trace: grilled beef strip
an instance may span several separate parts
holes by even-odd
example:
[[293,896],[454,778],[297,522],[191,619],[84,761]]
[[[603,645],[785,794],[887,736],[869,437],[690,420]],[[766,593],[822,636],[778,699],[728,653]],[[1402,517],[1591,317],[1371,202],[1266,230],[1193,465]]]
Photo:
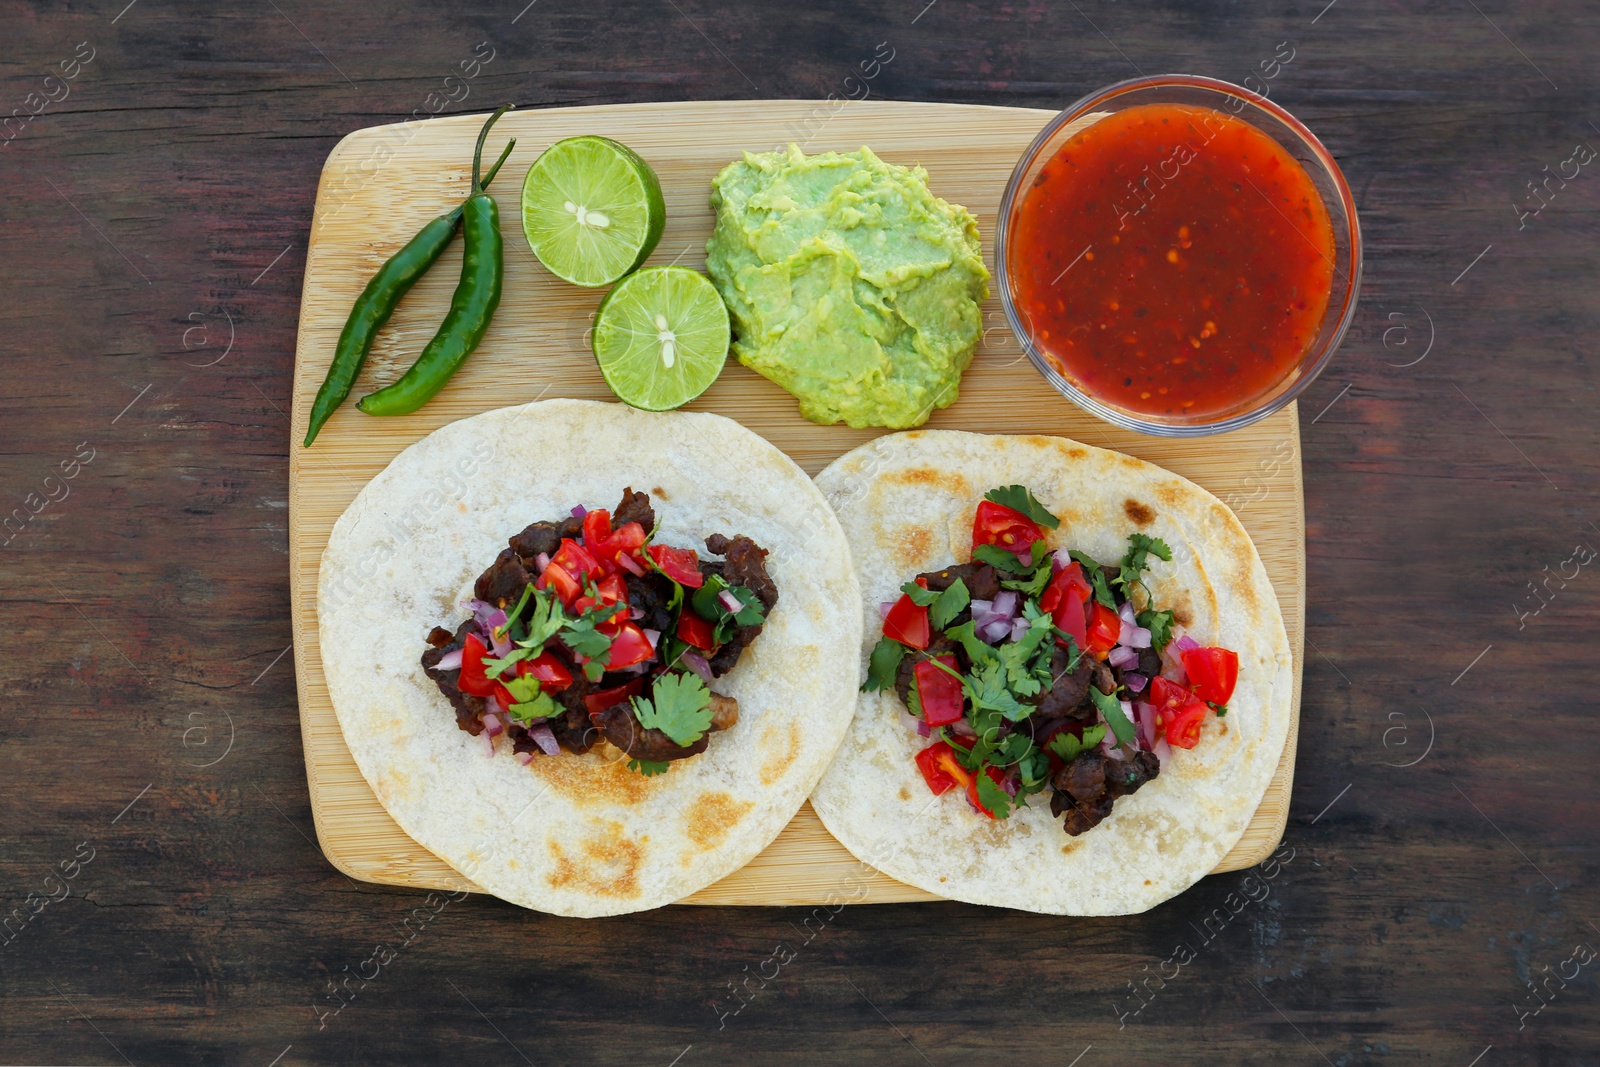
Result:
[[[768,574],[765,564],[766,550],[744,535],[729,538],[721,534],[711,534],[705,541],[708,552],[725,557],[723,561],[701,561],[700,569],[704,575],[718,574],[730,584],[741,584],[748,588],[762,605],[764,616],[769,616],[778,601],[778,590]],[[732,669],[747,646],[760,634],[763,624],[737,627],[730,638],[708,661],[712,676],[719,677]]]

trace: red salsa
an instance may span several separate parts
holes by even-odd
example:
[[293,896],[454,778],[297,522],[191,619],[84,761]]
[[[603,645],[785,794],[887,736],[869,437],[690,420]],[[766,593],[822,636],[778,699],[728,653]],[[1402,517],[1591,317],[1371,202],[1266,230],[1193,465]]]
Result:
[[1242,120],[1209,108],[1155,103],[1133,107],[1097,121],[1069,139],[1041,169],[1021,202],[1011,235],[1015,251],[1008,265],[1017,306],[1041,352],[1080,389],[1113,406],[1143,415],[1207,417],[1245,407],[1291,374],[1317,337],[1332,288],[1334,236],[1326,206],[1305,171],[1276,140]]

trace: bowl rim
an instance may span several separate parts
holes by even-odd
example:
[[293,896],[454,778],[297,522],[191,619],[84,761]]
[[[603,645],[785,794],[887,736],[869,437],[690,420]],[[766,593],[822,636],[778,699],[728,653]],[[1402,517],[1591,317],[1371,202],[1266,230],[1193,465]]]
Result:
[[[1270,416],[1292,402],[1319,377],[1341,345],[1353,321],[1363,273],[1363,244],[1355,200],[1345,177],[1332,154],[1308,127],[1277,103],[1240,85],[1200,75],[1160,74],[1123,80],[1086,94],[1061,111],[1044,126],[1018,158],[1000,201],[995,235],[995,267],[1001,304],[1008,325],[1035,368],[1056,390],[1093,415],[1122,428],[1160,437],[1198,437],[1234,431]],[[1201,89],[1241,99],[1279,121],[1297,136],[1329,175],[1348,223],[1348,282],[1343,296],[1344,306],[1331,338],[1312,362],[1304,364],[1296,381],[1265,404],[1217,421],[1186,423],[1158,422],[1107,404],[1075,386],[1038,350],[1016,307],[1007,264],[1011,224],[1018,208],[1018,193],[1028,169],[1053,137],[1065,126],[1110,101],[1134,91],[1156,88]],[[1243,118],[1243,109],[1232,117]]]

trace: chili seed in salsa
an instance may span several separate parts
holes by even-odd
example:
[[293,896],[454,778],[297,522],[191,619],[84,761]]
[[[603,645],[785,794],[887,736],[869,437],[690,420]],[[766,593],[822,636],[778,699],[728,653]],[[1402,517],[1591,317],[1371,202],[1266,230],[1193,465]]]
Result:
[[1071,382],[1107,404],[1144,415],[1207,417],[1246,407],[1292,373],[1317,336],[1332,289],[1334,238],[1328,211],[1307,173],[1276,140],[1244,121],[1214,109],[1168,104],[1135,106],[1097,121],[1068,140],[1038,173],[1013,222],[1014,255],[1007,266],[1018,305],[1037,346]]

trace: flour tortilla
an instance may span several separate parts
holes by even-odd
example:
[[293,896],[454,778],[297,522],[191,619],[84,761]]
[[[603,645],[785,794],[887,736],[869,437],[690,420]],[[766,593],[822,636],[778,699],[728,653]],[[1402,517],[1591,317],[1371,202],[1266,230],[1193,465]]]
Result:
[[[526,907],[564,915],[595,916],[638,911],[675,901],[739,869],[773,840],[814,787],[847,730],[856,701],[855,657],[861,640],[859,594],[841,528],[812,481],[780,451],[731,420],[705,413],[648,414],[617,404],[554,400],[488,412],[444,427],[404,451],[364,489],[337,522],[322,560],[319,590],[321,651],[330,694],[351,753],[384,807],[413,838],[487,891]],[[430,626],[456,627],[476,577],[515,534],[531,521],[564,517],[574,505],[613,508],[626,486],[650,493],[657,515],[657,542],[702,551],[707,533],[746,534],[771,552],[766,563],[781,596],[760,637],[712,688],[739,701],[739,722],[713,736],[707,750],[650,779],[626,768],[626,755],[604,743],[582,757],[566,752],[519,765],[502,736],[494,758],[456,724],[453,710],[419,664]]]
[[1240,678],[1226,718],[1210,717],[1197,748],[1178,751],[1156,779],[1116,803],[1111,817],[1078,838],[1069,837],[1049,811],[1049,789],[1004,821],[984,818],[956,793],[933,797],[912,759],[923,746],[894,692],[863,693],[849,736],[811,799],[824,824],[857,858],[910,885],[958,900],[1053,914],[1110,915],[1140,913],[1185,889],[1212,870],[1243,834],[1278,764],[1289,726],[1293,677],[1290,651],[1276,598],[1253,544],[1231,511],[1201,487],[1147,462],[1064,439],[924,431],[882,437],[843,456],[816,478],[840,518],[859,571],[864,637],[859,656],[861,670],[882,631],[878,604],[898,598],[900,585],[918,573],[969,560],[973,511],[987,490],[1024,483],[1062,523],[1047,539],[1114,565],[1135,530],[1163,538],[1174,552],[1171,564],[1155,560],[1145,579],[1159,606],[1177,611],[1182,633],[1240,654]]

